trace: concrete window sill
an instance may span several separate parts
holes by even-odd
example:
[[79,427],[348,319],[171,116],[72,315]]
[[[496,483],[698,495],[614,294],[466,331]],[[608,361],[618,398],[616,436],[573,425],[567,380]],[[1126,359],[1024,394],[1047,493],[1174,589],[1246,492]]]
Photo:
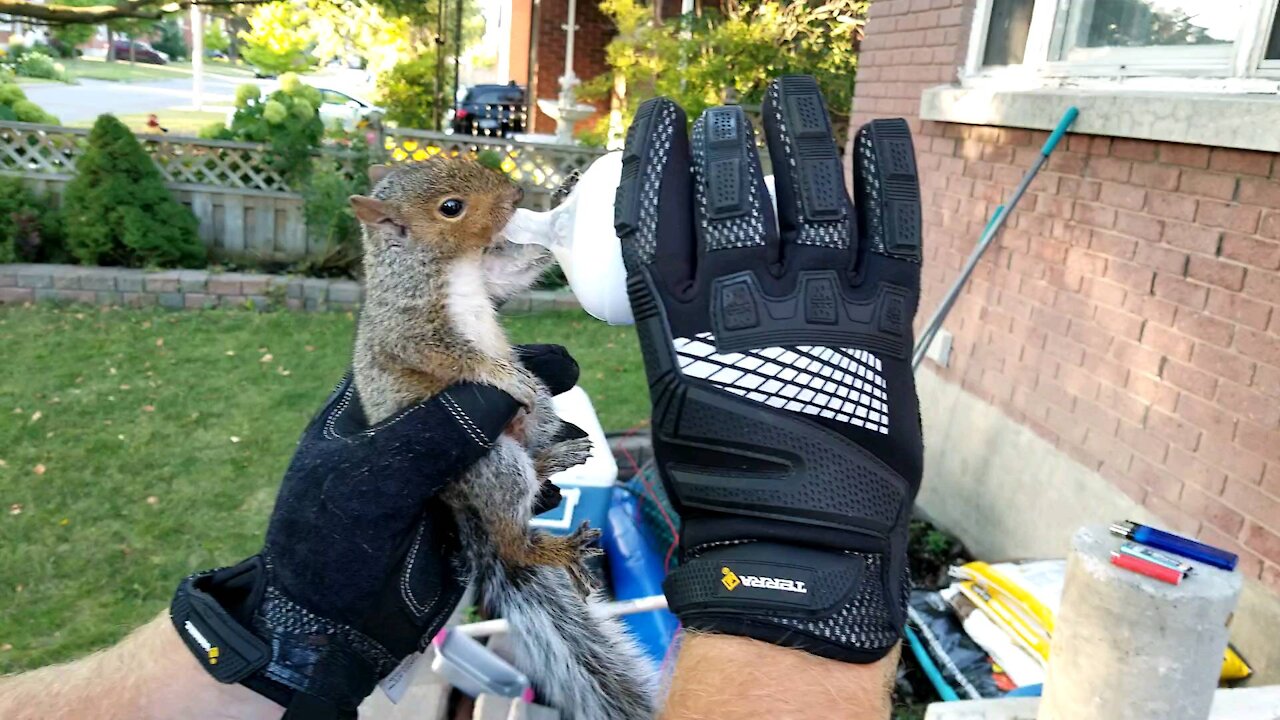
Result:
[[920,118],[926,120],[988,126],[1051,130],[1069,106],[1076,105],[1081,111],[1070,132],[1078,133],[1274,152],[1280,152],[1280,99],[1273,95],[1175,93],[1151,91],[1098,91],[1075,89],[1002,90],[987,88],[966,88],[948,85],[928,88],[922,93]]

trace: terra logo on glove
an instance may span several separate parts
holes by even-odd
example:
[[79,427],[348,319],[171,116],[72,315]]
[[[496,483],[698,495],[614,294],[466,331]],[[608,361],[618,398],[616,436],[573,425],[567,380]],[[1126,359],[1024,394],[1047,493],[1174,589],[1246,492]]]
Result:
[[922,454],[918,405],[910,364],[912,328],[919,290],[920,234],[919,189],[910,135],[903,120],[874,121],[859,130],[853,149],[855,203],[850,201],[823,101],[812,78],[795,75],[771,83],[762,111],[765,136],[775,174],[777,214],[764,185],[752,127],[739,106],[706,110],[688,133],[684,110],[664,97],[644,103],[628,133],[614,215],[651,391],[655,453],[663,480],[682,517],[681,564],[667,579],[667,598],[686,627],[744,635],[843,660],[866,663],[882,657],[897,643],[904,623],[907,524],[921,476]]

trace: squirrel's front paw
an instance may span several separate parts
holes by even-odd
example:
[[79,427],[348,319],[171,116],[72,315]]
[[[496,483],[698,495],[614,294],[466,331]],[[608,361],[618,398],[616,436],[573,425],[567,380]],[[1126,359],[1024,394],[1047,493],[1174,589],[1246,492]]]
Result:
[[540,452],[535,458],[535,470],[539,480],[544,480],[554,474],[586,462],[590,457],[593,445],[589,437],[567,439],[549,446]]

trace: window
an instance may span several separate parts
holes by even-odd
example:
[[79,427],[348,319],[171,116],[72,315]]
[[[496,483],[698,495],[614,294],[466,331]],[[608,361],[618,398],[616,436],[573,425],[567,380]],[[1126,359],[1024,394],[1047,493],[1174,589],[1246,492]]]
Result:
[[[1275,93],[1280,86],[1273,79],[1280,76],[1280,19],[1276,12],[1277,0],[978,0],[965,75],[969,78],[996,76],[1007,82],[1014,75],[1049,83],[1050,78],[1100,78],[1112,82],[1119,78],[1172,77],[1215,79],[1213,83],[1173,85],[1186,90],[1223,89]],[[1170,88],[1167,80],[1159,88]]]

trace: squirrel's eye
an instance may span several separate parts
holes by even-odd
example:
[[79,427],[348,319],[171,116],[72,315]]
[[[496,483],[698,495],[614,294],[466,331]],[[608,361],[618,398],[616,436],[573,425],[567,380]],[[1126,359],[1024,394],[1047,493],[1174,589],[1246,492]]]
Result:
[[443,201],[439,208],[441,214],[449,218],[454,218],[459,216],[462,212],[464,208],[464,204],[461,200],[454,198],[450,198]]

